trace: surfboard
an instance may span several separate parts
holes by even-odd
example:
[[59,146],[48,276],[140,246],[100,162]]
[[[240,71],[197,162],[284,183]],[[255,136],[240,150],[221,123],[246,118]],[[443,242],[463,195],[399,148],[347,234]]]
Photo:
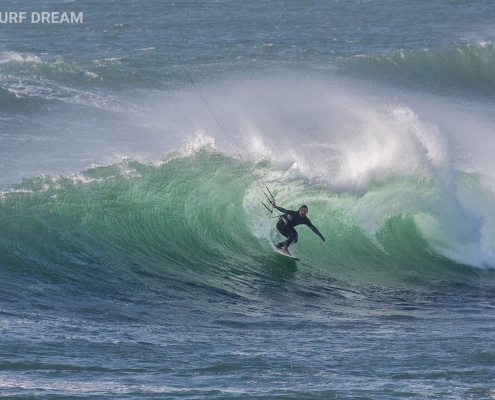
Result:
[[293,259],[297,261],[299,261],[299,258],[295,257],[295,256],[284,253],[282,250],[278,249],[275,246],[275,251],[280,254],[286,257]]

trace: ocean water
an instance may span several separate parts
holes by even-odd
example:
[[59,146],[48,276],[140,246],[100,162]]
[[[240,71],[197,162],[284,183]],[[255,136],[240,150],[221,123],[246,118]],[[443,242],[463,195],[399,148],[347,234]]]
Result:
[[[447,0],[179,1],[77,1],[35,0],[3,2],[1,12],[27,12],[28,19],[21,24],[3,23],[0,28],[0,397],[19,399],[331,399],[395,399],[400,398],[495,399],[495,138],[495,5],[488,1]],[[298,227],[299,242],[291,248],[301,261],[289,260],[273,252],[273,243],[281,238],[275,229],[276,219],[263,206],[267,186],[282,207],[293,209],[307,203],[311,220],[328,240],[324,243],[305,226]],[[31,12],[83,12],[83,23],[69,24],[30,23]]]

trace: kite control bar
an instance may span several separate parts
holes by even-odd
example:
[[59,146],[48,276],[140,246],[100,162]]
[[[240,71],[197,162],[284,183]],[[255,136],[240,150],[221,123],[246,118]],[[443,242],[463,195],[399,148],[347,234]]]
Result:
[[[265,186],[265,187],[268,192],[268,194],[264,191],[263,192],[267,199],[270,205],[271,204],[276,202],[274,197],[273,195],[268,188],[268,187]],[[271,208],[269,208],[265,203],[261,202],[261,203],[271,214],[273,211],[273,204]],[[270,196],[268,196],[269,193]]]

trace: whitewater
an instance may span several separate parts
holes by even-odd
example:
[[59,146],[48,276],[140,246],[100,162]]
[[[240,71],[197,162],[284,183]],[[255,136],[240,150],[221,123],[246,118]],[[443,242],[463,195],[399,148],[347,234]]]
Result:
[[[317,398],[380,399],[411,398],[486,399],[494,396],[495,218],[495,164],[493,160],[495,61],[493,5],[482,1],[393,2],[356,0],[306,3],[218,1],[150,2],[143,8],[128,2],[69,2],[61,9],[56,1],[36,1],[17,12],[84,13],[84,23],[68,26],[2,25],[6,39],[0,45],[0,398],[230,399]],[[306,227],[298,226],[299,240],[291,249],[300,262],[276,254],[272,245],[282,238],[275,228],[277,218],[262,206],[267,186],[280,206],[291,210],[307,203],[309,218],[327,239],[324,243]]]

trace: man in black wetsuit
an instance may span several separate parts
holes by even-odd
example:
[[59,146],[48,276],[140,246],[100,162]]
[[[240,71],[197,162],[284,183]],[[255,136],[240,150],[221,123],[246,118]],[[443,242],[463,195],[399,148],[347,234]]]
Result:
[[271,202],[272,206],[284,214],[280,217],[276,226],[279,232],[284,236],[288,238],[285,242],[281,242],[275,245],[276,248],[289,255],[291,255],[287,248],[293,243],[296,243],[298,239],[298,235],[294,227],[298,225],[304,224],[306,225],[325,242],[325,238],[306,216],[309,208],[305,205],[301,206],[298,211],[291,210],[287,210],[281,207],[276,206],[275,202]]

